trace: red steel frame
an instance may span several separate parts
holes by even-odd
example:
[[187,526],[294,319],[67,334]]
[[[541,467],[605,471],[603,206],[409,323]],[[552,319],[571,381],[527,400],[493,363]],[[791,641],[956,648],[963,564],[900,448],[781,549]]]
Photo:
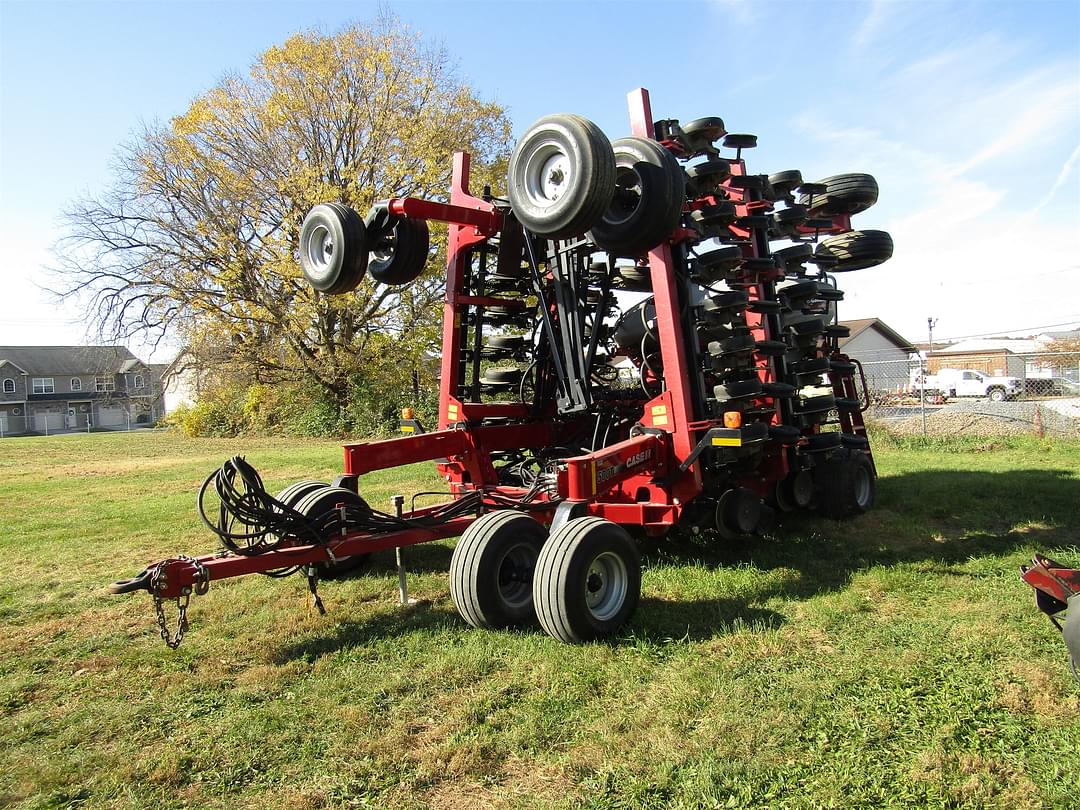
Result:
[[[465,295],[464,282],[472,248],[500,232],[504,216],[492,202],[473,196],[469,190],[470,157],[460,152],[454,158],[449,204],[410,198],[389,200],[388,209],[393,215],[448,222],[449,229],[438,430],[382,441],[352,443],[344,446],[345,473],[355,475],[438,458],[453,498],[480,489],[489,507],[498,508],[498,502],[486,495],[520,496],[524,490],[499,485],[490,453],[501,450],[540,449],[557,443],[557,423],[550,418],[514,424],[479,424],[485,417],[527,418],[528,407],[517,403],[476,403],[460,401],[454,393],[462,363],[462,313],[466,306],[514,303]],[[664,243],[650,251],[648,257],[667,390],[645,404],[641,435],[566,461],[557,481],[560,500],[577,504],[584,513],[657,532],[678,524],[683,509],[704,490],[700,460],[680,470],[680,461],[690,456],[698,439],[721,420],[695,420],[691,398],[691,366],[680,326],[679,303],[672,244]],[[327,562],[337,558],[458,536],[476,517],[465,515],[433,528],[414,528],[382,534],[348,533],[324,545],[298,544],[273,552],[249,556],[223,554],[168,560],[155,595],[166,598],[183,596],[192,591],[201,570],[212,580],[292,566]],[[641,87],[627,95],[632,131],[636,137],[654,138],[649,93]],[[772,447],[767,461],[768,473],[744,484],[756,489],[787,474],[786,453]],[[769,208],[771,203],[751,200],[746,193],[730,189],[740,217]],[[524,506],[545,523],[551,519],[553,502],[543,494]],[[747,313],[749,323],[759,338],[769,339],[765,318]],[[850,377],[845,384],[834,379],[838,394],[855,395]],[[830,233],[851,230],[847,217],[836,219]],[[742,158],[731,161],[732,175],[746,174]],[[406,513],[404,517],[423,517],[438,506]],[[763,379],[775,378],[772,361],[761,372]],[[857,414],[856,423],[845,426],[866,433]],[[760,284],[750,290],[752,299],[762,297]],[[671,241],[678,242],[686,236],[679,231]],[[756,255],[752,246],[745,249],[748,256]]]

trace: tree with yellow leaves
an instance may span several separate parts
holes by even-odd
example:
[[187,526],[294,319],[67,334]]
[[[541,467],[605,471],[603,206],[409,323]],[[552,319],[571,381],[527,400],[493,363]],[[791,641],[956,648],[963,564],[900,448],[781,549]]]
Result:
[[77,201],[66,215],[70,233],[59,252],[62,294],[82,300],[91,321],[112,338],[169,336],[188,347],[195,363],[225,364],[251,382],[314,382],[328,400],[344,406],[353,380],[368,367],[387,368],[385,353],[399,351],[403,379],[415,378],[425,347],[437,341],[438,301],[443,286],[445,231],[433,231],[432,256],[425,275],[407,287],[387,287],[367,277],[354,292],[340,296],[321,296],[303,281],[296,256],[301,221],[314,204],[335,200],[364,213],[376,201],[404,195],[446,199],[453,151],[466,150],[473,155],[474,185],[503,173],[511,126],[501,106],[483,100],[456,76],[446,52],[419,44],[417,35],[390,16],[369,25],[354,25],[334,35],[300,33],[262,54],[246,76],[227,77],[168,124],[150,127],[121,149],[115,185],[103,196]]

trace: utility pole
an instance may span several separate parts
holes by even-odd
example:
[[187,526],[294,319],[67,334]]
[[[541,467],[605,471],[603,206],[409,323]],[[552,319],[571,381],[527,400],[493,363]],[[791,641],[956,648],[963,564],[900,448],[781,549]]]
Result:
[[928,347],[928,357],[933,351],[933,330],[939,320],[932,317],[927,318],[929,336]]

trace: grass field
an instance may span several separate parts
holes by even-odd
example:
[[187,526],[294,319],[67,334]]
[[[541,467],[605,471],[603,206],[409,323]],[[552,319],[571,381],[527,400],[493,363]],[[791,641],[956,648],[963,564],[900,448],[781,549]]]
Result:
[[[255,577],[219,583],[192,603],[192,631],[179,651],[168,651],[157,637],[148,596],[108,597],[103,586],[162,556],[214,550],[193,509],[194,491],[205,475],[235,451],[244,453],[274,489],[296,479],[336,475],[341,450],[328,441],[188,440],[158,433],[4,440],[0,444],[0,572],[0,806],[43,807],[821,807],[826,806],[1075,807],[1080,793],[1080,687],[1072,681],[1060,636],[1036,610],[1016,567],[1037,550],[1080,566],[1080,443],[1011,439],[996,443],[880,444],[878,507],[846,525],[807,519],[787,520],[774,536],[739,545],[667,545],[648,554],[640,609],[620,637],[608,643],[565,647],[537,631],[488,632],[469,629],[452,611],[446,576],[452,542],[408,550],[413,607],[399,607],[391,554],[379,555],[367,575],[322,586],[328,616],[310,610],[304,580]],[[439,483],[425,467],[365,478],[362,491],[375,503]]]

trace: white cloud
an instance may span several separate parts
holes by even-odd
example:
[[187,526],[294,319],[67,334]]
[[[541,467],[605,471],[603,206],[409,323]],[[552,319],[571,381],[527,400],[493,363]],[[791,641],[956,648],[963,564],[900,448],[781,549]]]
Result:
[[1064,163],[1051,187],[1043,199],[1031,210],[1030,215],[1036,214],[1051,202],[1058,190],[1062,188],[1069,176],[1075,168],[1080,157],[1080,144],[1078,144]]
[[853,42],[856,48],[862,49],[866,47],[877,38],[896,9],[896,3],[885,0],[873,0],[870,5],[870,9],[862,21],[853,38]]
[[737,22],[745,24],[752,22],[759,16],[753,3],[749,0],[710,0],[712,7],[723,15],[733,17]]

